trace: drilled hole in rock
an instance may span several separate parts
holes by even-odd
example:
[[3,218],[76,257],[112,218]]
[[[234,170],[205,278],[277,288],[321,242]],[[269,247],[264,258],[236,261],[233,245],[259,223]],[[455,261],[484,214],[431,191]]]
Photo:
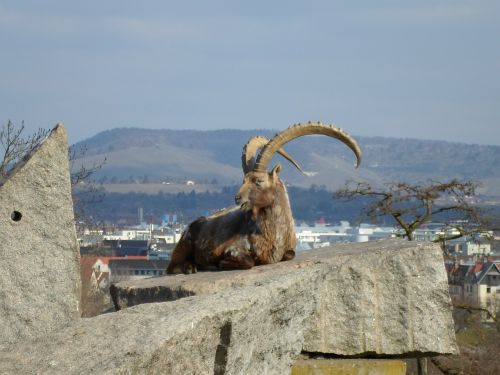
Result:
[[17,222],[21,220],[22,216],[22,214],[18,211],[13,211],[11,214],[11,218],[12,220]]

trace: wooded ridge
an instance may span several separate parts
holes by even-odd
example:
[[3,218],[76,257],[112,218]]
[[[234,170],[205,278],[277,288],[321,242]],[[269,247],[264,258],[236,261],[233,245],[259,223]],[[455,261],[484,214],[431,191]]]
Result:
[[[422,182],[429,179],[444,180],[454,178],[479,180],[483,185],[480,193],[493,196],[500,196],[500,169],[494,167],[500,165],[500,146],[493,146],[414,139],[403,139],[384,137],[367,137],[354,135],[364,153],[360,169],[354,169],[354,161],[351,151],[341,143],[325,137],[309,136],[288,144],[284,147],[301,165],[305,170],[317,172],[313,177],[302,176],[282,159],[276,158],[284,167],[283,180],[295,186],[308,187],[312,185],[324,186],[329,189],[337,189],[348,179],[365,180],[375,183],[390,181]],[[95,180],[104,179],[109,182],[114,177],[115,182],[136,180],[165,181],[194,180],[223,185],[240,184],[242,176],[240,158],[243,145],[253,135],[274,136],[275,130],[213,130],[209,131],[125,128],[117,128],[102,132],[75,145],[77,147],[86,146],[87,150],[83,160],[76,160],[76,164],[98,162],[106,157],[107,161],[103,168],[95,174]]]

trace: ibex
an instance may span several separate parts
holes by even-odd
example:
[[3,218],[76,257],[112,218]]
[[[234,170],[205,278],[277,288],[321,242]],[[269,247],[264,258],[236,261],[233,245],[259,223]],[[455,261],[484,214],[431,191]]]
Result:
[[288,142],[302,136],[312,134],[323,134],[338,139],[348,146],[356,155],[356,168],[361,160],[361,152],[358,144],[351,136],[342,130],[331,125],[310,122],[292,126],[277,134],[270,140],[260,136],[251,138],[243,148],[242,161],[244,180],[235,198],[237,206],[225,209],[211,216],[201,217],[190,224],[181,237],[172,254],[171,260],[167,268],[167,273],[190,273],[199,270],[211,270],[248,269],[256,265],[263,265],[293,259],[296,242],[294,222],[287,192],[284,184],[279,177],[281,166],[277,165],[268,172],[267,167],[276,152],[280,154],[302,171],[300,167],[281,147]]

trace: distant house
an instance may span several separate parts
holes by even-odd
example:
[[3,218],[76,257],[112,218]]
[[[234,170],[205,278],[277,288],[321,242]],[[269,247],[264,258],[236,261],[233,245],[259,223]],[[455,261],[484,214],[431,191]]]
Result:
[[112,307],[112,303],[109,293],[109,273],[105,264],[101,258],[92,256],[82,256],[80,261],[81,281],[81,309],[82,317],[91,317],[102,313],[108,310]]
[[498,314],[500,305],[500,261],[492,262],[478,262],[472,265],[458,264],[447,264],[447,270],[448,274],[450,295],[455,303],[486,308],[493,314]]
[[82,283],[87,283],[90,288],[96,290],[102,290],[106,289],[109,285],[109,273],[106,265],[102,258],[98,257],[88,256],[82,256],[80,262],[81,277]]
[[164,275],[165,270],[168,264],[168,260],[132,259],[124,258],[119,259],[113,259],[109,261],[110,284],[130,279],[137,279]]

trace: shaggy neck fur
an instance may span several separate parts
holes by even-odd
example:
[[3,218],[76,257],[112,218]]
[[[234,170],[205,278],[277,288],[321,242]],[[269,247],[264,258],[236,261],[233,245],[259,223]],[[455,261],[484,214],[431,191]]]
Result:
[[262,231],[262,241],[266,243],[258,244],[265,253],[258,257],[264,259],[263,263],[272,263],[281,261],[285,252],[289,250],[294,250],[296,242],[294,226],[294,222],[287,192],[285,187],[281,180],[277,182],[276,191],[276,197],[271,205],[262,210],[259,216],[259,224]]

